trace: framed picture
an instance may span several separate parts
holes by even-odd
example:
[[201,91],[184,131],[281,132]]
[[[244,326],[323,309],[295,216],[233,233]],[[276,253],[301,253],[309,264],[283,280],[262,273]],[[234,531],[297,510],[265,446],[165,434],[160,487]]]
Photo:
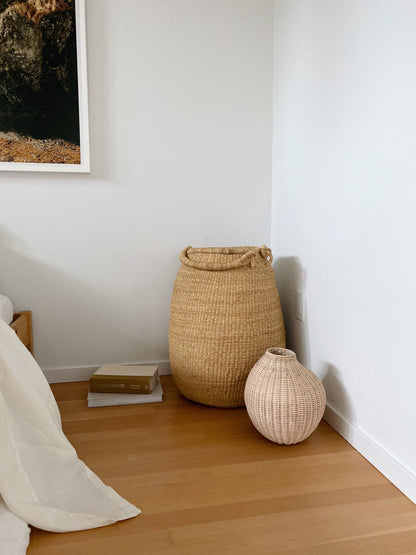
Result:
[[84,0],[0,0],[0,170],[90,172],[88,120],[85,9]]

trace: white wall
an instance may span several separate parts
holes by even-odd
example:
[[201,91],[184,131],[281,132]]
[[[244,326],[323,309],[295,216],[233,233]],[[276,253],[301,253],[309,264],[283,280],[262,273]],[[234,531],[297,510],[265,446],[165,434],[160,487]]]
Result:
[[196,246],[246,244],[260,244],[270,239],[272,104],[272,46],[273,0],[212,0],[200,2],[189,0],[124,0],[120,3],[107,0],[87,0],[87,29],[92,171],[90,175],[1,172],[0,181],[0,292],[11,297],[16,309],[33,309],[35,353],[42,368],[64,368],[114,362],[164,360],[168,358],[168,327],[170,294],[178,266],[178,252],[190,243]]
[[[415,276],[416,138],[416,35],[414,31],[416,4],[409,0],[275,0],[275,126],[272,246],[279,258],[276,269],[286,315],[290,344],[307,364],[324,380],[330,405],[337,413],[351,437],[360,438],[384,457],[378,468],[391,464],[402,471],[402,483],[395,482],[416,500],[416,375],[414,345],[416,302]],[[304,288],[307,314],[305,324],[294,319],[295,287]]]

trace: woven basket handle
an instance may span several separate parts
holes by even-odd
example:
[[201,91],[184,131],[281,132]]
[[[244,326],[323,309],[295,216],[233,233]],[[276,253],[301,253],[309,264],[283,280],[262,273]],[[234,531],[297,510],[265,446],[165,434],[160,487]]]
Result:
[[[179,258],[182,263],[187,266],[195,269],[213,271],[222,271],[234,269],[249,265],[253,265],[256,256],[260,255],[267,263],[271,265],[273,258],[271,249],[264,245],[261,247],[246,247],[224,248],[198,249],[194,249],[190,246],[186,247],[180,254]],[[204,262],[191,260],[188,255],[190,248],[195,253],[208,252],[214,254],[241,254],[240,258],[227,262],[216,263],[212,262]]]

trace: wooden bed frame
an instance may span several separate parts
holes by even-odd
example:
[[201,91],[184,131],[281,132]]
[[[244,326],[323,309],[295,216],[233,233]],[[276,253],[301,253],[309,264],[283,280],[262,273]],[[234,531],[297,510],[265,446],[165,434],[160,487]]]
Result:
[[32,320],[32,311],[23,311],[18,313],[14,314],[13,321],[10,325],[24,345],[26,346],[33,356],[33,343]]

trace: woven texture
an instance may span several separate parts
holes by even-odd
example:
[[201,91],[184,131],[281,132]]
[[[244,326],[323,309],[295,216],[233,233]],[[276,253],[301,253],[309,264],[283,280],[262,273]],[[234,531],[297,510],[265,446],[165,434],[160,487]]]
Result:
[[301,442],[309,436],[316,428],[322,418],[325,409],[326,399],[325,391],[321,382],[314,373],[299,363],[294,352],[287,349],[277,348],[270,348],[254,366],[248,377],[245,388],[245,400],[248,413],[256,429],[266,438],[276,443],[289,445]]
[[174,379],[181,393],[187,398],[204,404],[221,407],[231,407],[244,406],[244,387],[249,372],[264,350],[272,345],[285,346],[285,332],[279,297],[272,267],[272,257],[270,249],[263,247],[205,248],[199,249],[188,247],[180,255],[181,265],[175,282],[171,303],[169,338],[170,362]]

